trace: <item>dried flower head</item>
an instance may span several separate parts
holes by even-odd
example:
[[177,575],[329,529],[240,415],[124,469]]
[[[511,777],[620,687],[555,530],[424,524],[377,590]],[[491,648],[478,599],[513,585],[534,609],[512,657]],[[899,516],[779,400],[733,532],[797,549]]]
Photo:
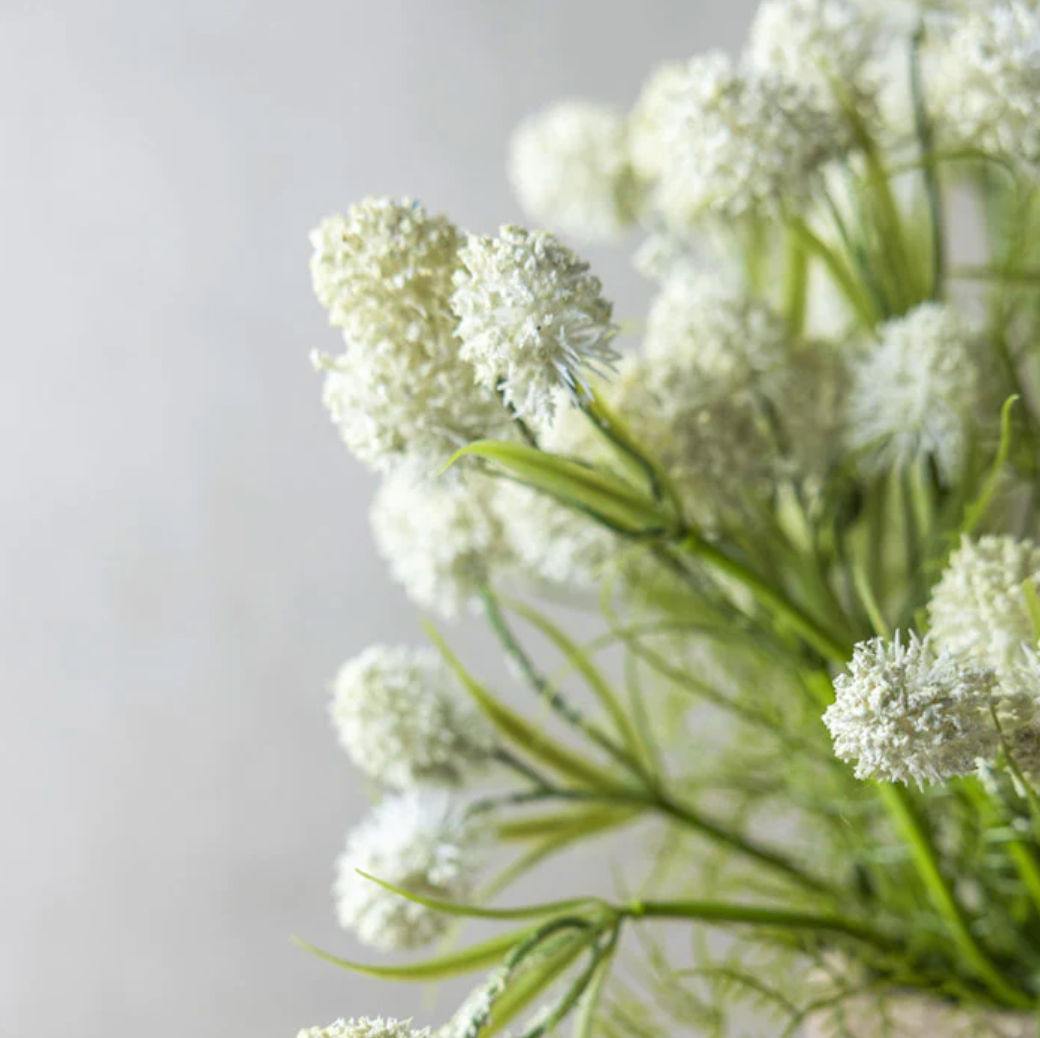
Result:
[[416,1030],[412,1028],[410,1019],[403,1021],[390,1018],[363,1018],[339,1020],[326,1027],[314,1027],[301,1030],[296,1038],[429,1038],[430,1033],[429,1029]]
[[933,79],[933,109],[939,131],[950,143],[1000,156],[1040,173],[1040,12],[1034,4],[1018,0],[991,3],[961,16],[939,52]]
[[328,218],[313,233],[312,275],[318,299],[329,309],[331,322],[344,330],[348,351],[339,358],[316,354],[315,365],[325,373],[323,400],[348,447],[361,461],[383,471],[413,457],[431,465],[442,461],[460,445],[483,436],[507,436],[510,430],[509,415],[498,400],[475,382],[474,370],[460,358],[449,301],[463,236],[445,217],[428,215],[422,206],[408,200],[368,199],[350,209],[348,215]]
[[495,487],[493,480],[456,471],[447,478],[423,479],[407,468],[386,477],[374,500],[369,517],[377,549],[388,563],[391,573],[417,605],[451,620],[473,602],[492,571],[508,568],[512,561],[507,538],[494,505]]
[[552,234],[505,225],[497,238],[471,236],[460,254],[464,269],[456,275],[452,305],[459,318],[458,334],[462,342],[461,355],[475,366],[482,383],[501,392],[505,401],[523,418],[550,421],[555,410],[555,391],[562,386],[578,397],[586,392],[590,375],[611,369],[617,356],[611,344],[617,330],[612,321],[612,305],[602,296],[602,286],[586,264]]
[[607,106],[583,101],[564,101],[525,119],[515,131],[510,148],[510,177],[521,204],[534,221],[588,241],[600,241],[618,237],[636,222],[641,203],[641,191],[629,157],[625,115]]
[[811,93],[796,82],[771,73],[737,70],[727,56],[717,52],[693,59],[684,69],[668,65],[650,80],[633,115],[633,159],[639,174],[652,184],[651,200],[668,225],[685,229],[708,218],[731,220],[775,211],[779,205],[800,206],[811,194],[822,166],[847,148],[847,136],[840,122],[820,107]]
[[383,799],[362,823],[349,833],[344,850],[337,863],[337,876],[334,888],[339,922],[364,944],[385,951],[413,948],[429,943],[443,933],[451,917],[403,897],[357,874],[363,872],[393,885],[433,899],[453,900],[468,897],[483,857],[475,824],[454,810],[446,793],[419,789]]
[[853,448],[863,452],[866,467],[879,471],[904,466],[919,456],[931,456],[944,480],[953,481],[961,471],[975,437],[991,437],[999,417],[999,402],[977,329],[952,306],[928,302],[879,328],[879,342],[864,356],[854,371],[850,407],[850,441]]
[[1031,619],[1026,591],[1027,582],[1040,591],[1040,544],[1007,536],[986,535],[978,539],[964,537],[960,546],[951,556],[944,572],[932,591],[929,614],[932,635],[938,644],[955,654],[975,660],[982,665],[1003,670],[1020,661],[1024,648],[1035,645],[1038,639]]
[[990,759],[999,751],[1000,739],[991,715],[998,683],[994,671],[969,665],[911,633],[905,640],[899,633],[892,642],[877,638],[857,645],[847,671],[835,680],[836,701],[823,715],[839,759],[856,763],[856,778],[924,784],[973,773],[977,759]]
[[487,762],[497,740],[486,718],[458,688],[439,655],[432,650],[373,645],[343,665],[335,679],[330,714],[341,742],[356,765],[375,780],[399,789],[422,783],[459,784],[469,771]]

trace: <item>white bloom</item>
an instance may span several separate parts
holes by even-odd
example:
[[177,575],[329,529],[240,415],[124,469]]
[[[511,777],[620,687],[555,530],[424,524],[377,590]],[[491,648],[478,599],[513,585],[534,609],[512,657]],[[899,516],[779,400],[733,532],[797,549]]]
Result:
[[358,767],[376,780],[400,789],[424,782],[459,784],[466,772],[486,762],[495,745],[495,737],[487,720],[455,684],[440,656],[435,651],[373,645],[343,665],[335,679],[330,714],[342,744]]
[[1031,648],[1024,650],[1001,673],[1001,699],[997,711],[1006,751],[1025,778],[1034,785],[1040,785],[1040,654],[1035,647],[1035,640]]
[[838,758],[856,763],[856,778],[919,783],[940,782],[974,772],[977,759],[992,759],[1000,749],[1000,740],[991,714],[997,678],[991,670],[974,667],[912,634],[904,643],[898,633],[891,643],[879,638],[857,644],[849,669],[835,680],[836,701],[825,713],[823,719],[832,736]]
[[869,67],[879,45],[877,18],[847,0],[763,0],[751,28],[749,51],[750,62],[759,70],[776,72],[812,90],[816,101],[831,111],[849,103],[860,110],[873,96],[877,86],[869,74]]
[[326,1027],[314,1027],[301,1030],[296,1038],[429,1038],[430,1033],[429,1029],[415,1030],[411,1027],[411,1021],[402,1021],[390,1018],[360,1018],[345,1020],[341,1019]]
[[422,207],[407,200],[369,199],[351,209],[346,217],[327,218],[311,235],[314,250],[311,265],[316,294],[329,311],[331,322],[343,328],[348,350],[342,357],[316,356],[315,365],[325,372],[324,401],[346,444],[360,460],[384,471],[413,456],[432,467],[461,445],[479,437],[508,435],[511,428],[507,412],[493,395],[475,384],[474,369],[460,358],[449,301],[462,236],[445,217],[428,215]]
[[932,591],[929,614],[932,635],[939,644],[955,654],[968,657],[983,665],[1003,670],[1020,660],[1024,647],[1035,645],[1038,640],[1030,617],[1024,585],[1029,582],[1040,589],[1040,544],[1007,536],[988,535],[978,539],[964,538],[959,548],[951,555],[946,569]]
[[1034,4],[1011,0],[989,4],[960,18],[940,50],[932,86],[931,102],[940,135],[952,144],[1007,158],[1040,173],[1040,12]]
[[388,475],[375,497],[370,516],[374,538],[380,554],[387,560],[392,574],[418,606],[452,619],[471,603],[490,573],[509,566],[511,559],[507,540],[494,505],[495,482],[492,478],[456,472],[428,481],[419,480],[408,468]]
[[462,343],[462,356],[473,363],[484,385],[497,389],[522,418],[550,419],[554,411],[554,390],[563,385],[577,397],[587,389],[589,375],[611,368],[617,356],[611,345],[617,330],[612,321],[612,305],[603,297],[601,281],[588,272],[590,268],[552,234],[505,225],[497,238],[471,236],[460,255],[465,268],[456,274],[452,306],[460,319],[457,331]]
[[385,951],[418,947],[442,935],[451,917],[400,896],[357,874],[358,870],[418,895],[445,900],[458,900],[469,896],[482,858],[478,835],[473,823],[454,811],[445,793],[428,791],[413,791],[383,799],[360,825],[348,834],[345,849],[338,861],[334,890],[340,923],[366,945]]
[[907,464],[919,455],[931,455],[944,479],[951,482],[959,475],[975,436],[987,437],[994,431],[999,415],[999,404],[977,330],[951,306],[928,302],[902,317],[879,328],[880,342],[861,360],[854,373],[850,410],[850,438],[853,448],[866,452],[866,465],[878,471]]
[[525,119],[515,131],[510,148],[510,176],[521,204],[534,221],[589,241],[614,239],[635,222],[640,206],[640,191],[628,154],[626,119],[623,114],[607,106],[581,101],[566,101]]
[[844,150],[848,141],[840,123],[817,104],[811,92],[784,77],[736,69],[728,57],[718,52],[693,59],[684,69],[668,65],[651,78],[633,116],[633,157],[638,173],[652,183],[653,205],[670,226],[683,229],[710,217],[729,220],[775,210],[780,205],[801,205],[812,192],[821,167]]

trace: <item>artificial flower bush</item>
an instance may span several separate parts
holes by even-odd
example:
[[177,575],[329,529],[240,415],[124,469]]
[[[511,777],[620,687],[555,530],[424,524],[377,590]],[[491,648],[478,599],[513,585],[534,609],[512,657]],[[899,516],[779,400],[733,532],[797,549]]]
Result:
[[[738,1034],[746,1000],[773,1034],[1035,1034],[1040,998],[1040,420],[1040,11],[1025,0],[920,5],[824,0],[764,0],[742,57],[708,54],[655,70],[629,113],[575,100],[529,117],[515,133],[509,172],[533,225],[474,235],[413,200],[366,199],[312,233],[315,293],[346,341],[342,355],[316,357],[328,410],[351,452],[384,477],[372,510],[373,538],[395,577],[430,619],[428,647],[372,647],[344,665],[334,683],[331,717],[346,753],[383,792],[371,815],[348,834],[334,887],[340,923],[379,952],[430,946],[464,918],[497,921],[502,932],[477,944],[444,944],[409,965],[333,962],[378,976],[419,981],[475,973],[473,993],[436,1031],[441,1038],[546,1034],[570,1020],[579,1036],[646,1038],[678,1028],[709,1035]],[[647,826],[654,867],[634,888],[607,901],[571,878],[562,900],[503,908],[511,883],[543,860],[634,826]],[[621,320],[574,244],[640,231],[636,265],[656,286],[646,321]],[[519,711],[455,655],[442,622],[480,611],[532,701]],[[306,1038],[411,1038],[429,1033],[394,1019],[361,1017],[301,1032]],[[986,258],[967,265],[949,210],[972,205],[986,238]],[[579,642],[537,600],[599,611],[602,634]],[[689,956],[660,939],[664,920],[691,930]]]

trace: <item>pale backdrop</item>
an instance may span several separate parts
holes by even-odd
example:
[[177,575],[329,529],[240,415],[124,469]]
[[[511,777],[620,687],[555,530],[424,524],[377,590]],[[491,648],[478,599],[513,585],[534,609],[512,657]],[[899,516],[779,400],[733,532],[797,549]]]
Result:
[[[321,216],[369,193],[411,193],[476,230],[519,218],[502,170],[507,135],[519,116],[559,96],[583,94],[627,105],[652,64],[742,39],[754,1],[452,0],[106,0],[0,1],[0,344],[0,658],[3,662],[0,762],[0,1035],[167,1038],[277,1038],[342,1014],[415,1011],[427,1022],[416,992],[343,975],[290,947],[293,931],[352,954],[358,949],[333,926],[328,891],[332,862],[348,824],[362,812],[366,794],[327,730],[325,683],[341,660],[374,640],[415,638],[415,615],[372,554],[364,515],[374,482],[344,451],[321,409],[307,351],[337,345],[308,287],[306,230]],[[591,252],[624,317],[642,298],[623,253]],[[489,651],[466,631],[473,654]]]

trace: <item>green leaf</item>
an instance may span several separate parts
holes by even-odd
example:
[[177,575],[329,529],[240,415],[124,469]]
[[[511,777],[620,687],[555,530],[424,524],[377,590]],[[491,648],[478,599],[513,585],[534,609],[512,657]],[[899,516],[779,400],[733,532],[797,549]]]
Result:
[[382,880],[361,870],[355,870],[360,876],[405,899],[443,913],[467,917],[497,920],[521,920],[571,911],[575,909],[588,908],[604,904],[601,899],[593,897],[579,898],[538,904],[512,909],[499,909],[466,904],[424,896]]
[[498,838],[507,841],[520,841],[547,836],[565,837],[572,839],[591,835],[632,821],[643,812],[642,805],[629,807],[625,806],[592,809],[583,811],[570,811],[547,815],[541,815],[500,823],[497,829]]
[[448,461],[448,467],[462,457],[469,455],[483,458],[505,473],[555,498],[563,503],[587,512],[623,532],[643,535],[676,529],[676,518],[664,515],[658,505],[620,478],[577,461],[547,453],[524,444],[498,441],[478,441],[462,448]]
[[392,966],[381,966],[344,960],[324,951],[297,937],[292,938],[293,942],[303,949],[336,966],[361,974],[382,979],[405,981],[432,981],[468,973],[485,968],[498,962],[515,946],[538,930],[537,926],[502,935],[458,952],[411,964]]
[[971,534],[984,519],[998,491],[1002,472],[1009,456],[1012,436],[1011,418],[1013,406],[1020,399],[1016,394],[1006,400],[1001,410],[1000,439],[997,453],[989,473],[978,496],[972,504],[967,508],[961,530],[965,534]]
[[516,713],[497,700],[492,693],[472,677],[432,624],[426,622],[424,626],[428,635],[447,663],[488,719],[501,735],[521,748],[524,753],[585,786],[597,791],[621,791],[612,776],[561,745]]

